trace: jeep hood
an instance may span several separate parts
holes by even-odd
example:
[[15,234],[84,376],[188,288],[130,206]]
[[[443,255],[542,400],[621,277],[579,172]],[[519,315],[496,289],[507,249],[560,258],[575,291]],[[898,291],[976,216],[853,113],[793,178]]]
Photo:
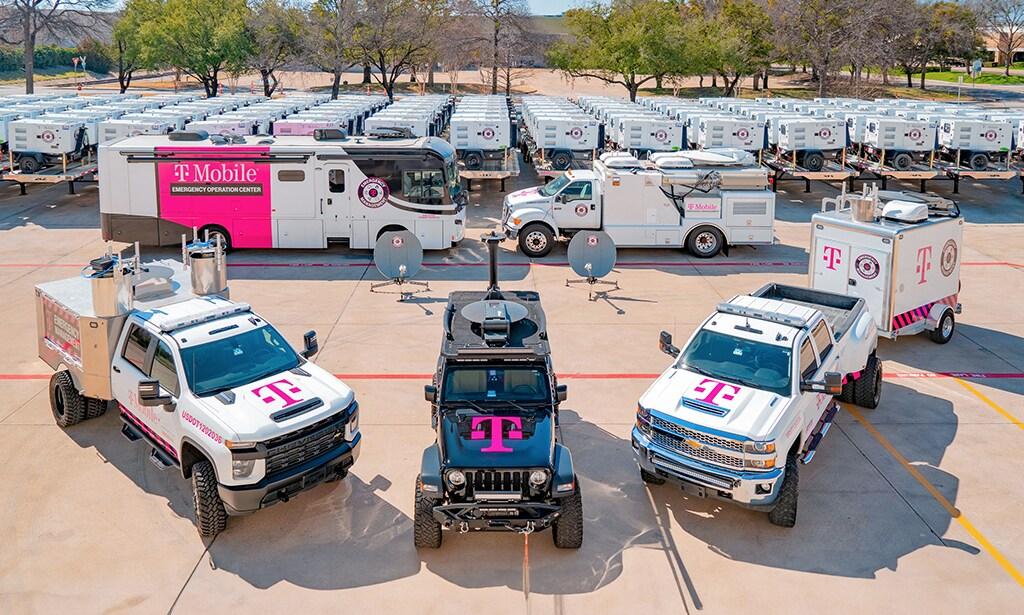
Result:
[[769,438],[776,424],[782,417],[791,399],[772,392],[741,385],[681,369],[671,368],[656,381],[640,399],[640,404],[646,409],[699,426],[702,426],[756,440]]
[[[225,439],[250,440],[260,441],[278,436],[330,416],[348,406],[354,399],[354,392],[337,378],[311,363],[307,362],[297,370],[284,372],[232,389],[229,395],[222,394],[198,399],[231,433],[221,434]],[[286,416],[289,410],[298,412],[293,416]],[[235,396],[233,402],[229,403],[231,395]]]
[[[445,466],[459,468],[513,468],[550,467],[553,449],[552,415],[545,413],[523,415],[503,408],[491,413],[475,413],[458,418],[452,410],[443,414],[442,425],[443,461]],[[501,434],[495,434],[494,430],[500,420]]]

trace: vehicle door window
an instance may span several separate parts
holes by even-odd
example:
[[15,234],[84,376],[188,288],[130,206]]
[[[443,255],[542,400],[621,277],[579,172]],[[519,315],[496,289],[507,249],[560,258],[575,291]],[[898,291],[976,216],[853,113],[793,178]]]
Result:
[[152,340],[151,334],[143,328],[136,324],[132,324],[122,352],[122,357],[144,374],[147,372],[146,360],[149,346]]
[[345,171],[342,169],[330,169],[328,175],[328,188],[331,193],[341,193],[345,192]]
[[179,380],[172,352],[170,348],[166,343],[162,341],[158,343],[154,356],[149,377],[158,381],[163,389],[175,396],[179,395]]
[[403,195],[406,200],[417,203],[428,204],[442,204],[445,183],[443,170],[431,170],[429,171],[404,171],[403,176]]
[[810,379],[814,375],[818,368],[818,364],[816,355],[809,339],[805,339],[800,350],[800,367],[802,380]]
[[572,183],[562,191],[561,195],[563,203],[567,203],[578,200],[586,200],[590,198],[591,194],[591,182],[587,181],[578,181]]
[[832,348],[833,342],[831,334],[824,320],[821,320],[812,332],[815,344],[819,350],[819,363],[823,363],[826,357]]

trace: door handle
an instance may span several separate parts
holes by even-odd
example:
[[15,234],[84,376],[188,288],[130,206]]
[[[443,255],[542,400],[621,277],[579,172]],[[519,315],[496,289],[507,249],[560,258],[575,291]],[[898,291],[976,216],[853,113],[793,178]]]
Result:
[[590,206],[590,210],[592,211],[596,211],[596,204],[594,203],[593,202]]
[[327,199],[327,204],[330,205],[333,203],[332,197]]
[[121,369],[118,366],[114,365],[112,367],[113,372],[121,373]]
[[857,282],[853,279],[852,278],[848,279],[849,286],[856,286]]
[[320,213],[322,216],[324,212],[323,209],[323,200],[321,197],[320,202]]

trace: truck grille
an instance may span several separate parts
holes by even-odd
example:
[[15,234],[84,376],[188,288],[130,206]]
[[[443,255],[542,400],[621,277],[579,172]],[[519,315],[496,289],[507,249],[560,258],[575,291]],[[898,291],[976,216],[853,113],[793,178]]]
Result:
[[476,491],[491,492],[504,492],[525,494],[528,483],[529,471],[517,470],[466,470],[467,482],[471,489],[471,494]]
[[683,438],[689,438],[724,449],[742,452],[743,446],[742,441],[717,436],[694,430],[675,424],[652,415],[651,420],[653,427],[660,430],[669,432]]
[[652,440],[658,445],[686,456],[703,460],[715,464],[732,468],[742,469],[744,464],[742,457],[721,452],[711,447],[703,446],[696,447],[686,440],[669,434],[654,432]]
[[348,412],[347,409],[332,416],[290,433],[267,441],[266,475],[269,475],[289,469],[345,444],[345,429]]

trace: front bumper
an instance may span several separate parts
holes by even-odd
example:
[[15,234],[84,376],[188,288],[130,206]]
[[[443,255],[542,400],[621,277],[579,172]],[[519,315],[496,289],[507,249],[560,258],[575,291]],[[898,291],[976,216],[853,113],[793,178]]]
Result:
[[528,529],[535,531],[546,529],[558,518],[562,508],[556,499],[555,503],[524,501],[507,502],[495,501],[480,501],[461,503],[453,503],[435,506],[433,510],[433,517],[446,529],[453,529],[461,532],[470,531],[515,531]]
[[764,472],[739,472],[708,464],[683,456],[656,444],[634,426],[631,439],[637,464],[646,471],[671,481],[683,487],[688,493],[728,501],[747,508],[770,510],[778,496],[784,472],[780,467]]
[[330,479],[343,477],[359,456],[361,444],[361,432],[353,440],[280,474],[270,476],[255,484],[238,486],[218,485],[218,491],[228,514],[235,515],[249,514],[263,508],[279,502],[285,502],[295,495]]

